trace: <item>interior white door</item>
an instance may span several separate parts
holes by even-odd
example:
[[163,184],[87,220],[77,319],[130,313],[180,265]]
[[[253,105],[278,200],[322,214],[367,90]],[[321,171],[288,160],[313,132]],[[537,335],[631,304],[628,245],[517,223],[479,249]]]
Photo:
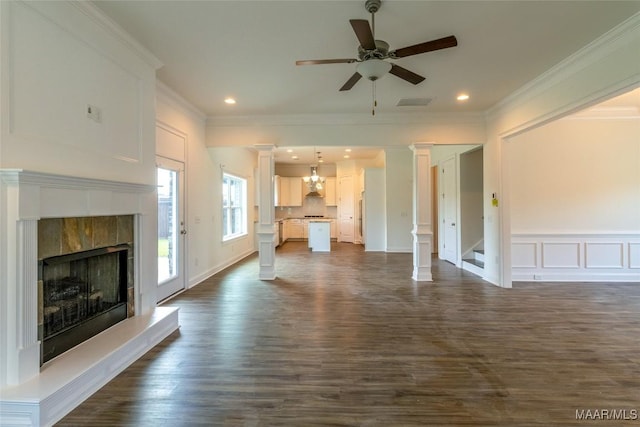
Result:
[[158,289],[157,300],[161,301],[185,288],[184,253],[186,230],[184,220],[184,163],[166,158],[157,157],[158,218]]
[[339,201],[338,210],[339,214],[338,233],[338,241],[345,242],[354,242],[354,227],[355,223],[354,218],[354,201],[353,176],[344,176],[339,178]]
[[441,236],[443,243],[443,254],[442,258],[452,263],[457,264],[457,208],[456,165],[455,156],[445,160],[442,164],[441,170],[442,186],[442,201]]

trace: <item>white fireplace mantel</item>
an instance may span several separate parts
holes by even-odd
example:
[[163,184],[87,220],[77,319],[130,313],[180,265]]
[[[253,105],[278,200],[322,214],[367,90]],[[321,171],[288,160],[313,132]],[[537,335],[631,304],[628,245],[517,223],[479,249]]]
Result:
[[[178,309],[156,308],[157,266],[157,224],[156,187],[152,185],[57,175],[16,169],[5,169],[0,172],[0,425],[51,425],[58,420],[151,348],[178,328]],[[135,316],[118,324],[40,367],[40,344],[37,331],[37,249],[38,241],[37,225],[39,219],[106,215],[134,215],[134,272]]]

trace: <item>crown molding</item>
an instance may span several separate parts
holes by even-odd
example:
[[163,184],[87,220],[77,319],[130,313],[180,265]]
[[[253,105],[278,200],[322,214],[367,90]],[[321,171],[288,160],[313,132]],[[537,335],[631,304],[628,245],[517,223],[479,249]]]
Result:
[[198,120],[204,122],[208,121],[205,113],[204,113],[175,91],[164,83],[156,79],[156,90],[158,96],[164,98],[165,101],[175,107],[181,110],[185,113],[192,116]]
[[68,3],[90,18],[95,23],[120,42],[126,46],[145,62],[155,70],[160,68],[164,65],[155,55],[136,40],[119,25],[109,17],[99,8],[90,1],[69,1]]
[[640,108],[635,106],[619,106],[617,107],[595,107],[580,111],[562,119],[563,120],[635,120],[640,119]]
[[574,75],[581,70],[601,60],[622,46],[637,40],[640,29],[640,13],[636,13],[625,21],[579,50],[520,88],[486,111],[485,115],[488,120],[492,120],[501,113],[512,109],[536,97]]

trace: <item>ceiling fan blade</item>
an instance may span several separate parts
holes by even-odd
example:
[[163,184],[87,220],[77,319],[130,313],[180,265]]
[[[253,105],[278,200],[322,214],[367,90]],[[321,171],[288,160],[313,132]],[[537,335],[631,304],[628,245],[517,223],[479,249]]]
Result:
[[391,69],[389,73],[394,75],[411,83],[415,85],[425,80],[425,78],[406,69],[397,65],[393,64]]
[[372,50],[376,49],[375,41],[368,21],[359,19],[353,19],[349,21],[363,49],[368,50]]
[[396,58],[400,58],[409,56],[452,47],[457,46],[457,40],[455,36],[450,36],[430,41],[399,49],[389,52],[389,57]]
[[334,59],[312,60],[300,60],[296,61],[296,65],[308,65],[327,64],[348,63],[352,63],[356,62],[356,59],[350,58],[346,59]]
[[352,75],[349,79],[340,89],[340,91],[346,91],[351,89],[362,77],[362,75],[357,72],[356,73]]

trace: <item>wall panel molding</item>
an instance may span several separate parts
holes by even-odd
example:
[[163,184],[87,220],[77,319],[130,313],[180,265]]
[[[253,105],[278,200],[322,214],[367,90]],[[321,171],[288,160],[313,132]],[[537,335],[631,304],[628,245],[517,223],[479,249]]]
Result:
[[581,247],[580,243],[571,241],[567,242],[541,242],[542,250],[541,264],[543,268],[581,268]]
[[629,269],[640,269],[640,243],[630,243],[628,248],[629,264]]
[[522,233],[512,234],[512,276],[514,281],[577,281],[600,282],[640,282],[640,233]]

